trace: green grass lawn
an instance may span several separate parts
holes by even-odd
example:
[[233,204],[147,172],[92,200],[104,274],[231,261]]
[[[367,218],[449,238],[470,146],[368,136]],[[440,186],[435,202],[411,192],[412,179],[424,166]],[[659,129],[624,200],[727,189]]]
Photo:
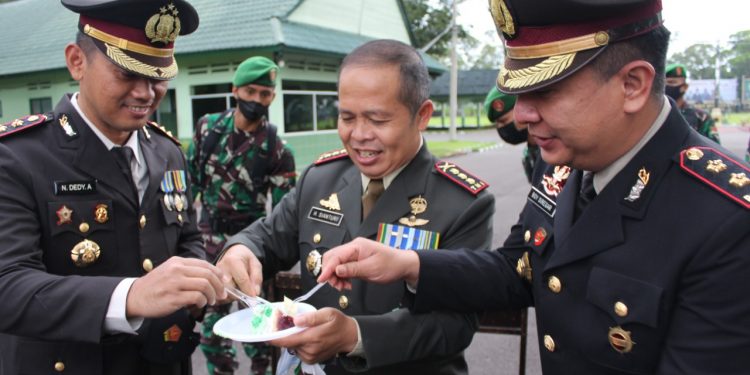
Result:
[[733,125],[743,125],[747,126],[750,125],[750,112],[742,112],[738,113],[729,113],[724,115],[723,119],[723,123]]
[[439,158],[443,158],[449,156],[472,151],[491,146],[496,144],[496,142],[487,142],[465,141],[428,141],[427,143],[429,151]]

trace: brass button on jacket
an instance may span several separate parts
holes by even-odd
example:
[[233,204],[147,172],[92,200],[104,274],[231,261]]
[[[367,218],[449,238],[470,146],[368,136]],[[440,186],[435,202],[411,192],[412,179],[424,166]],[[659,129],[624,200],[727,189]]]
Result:
[[544,337],[543,339],[545,348],[550,352],[554,352],[556,347],[555,343],[553,339],[550,335],[544,335]]
[[149,272],[153,270],[153,265],[152,261],[148,258],[147,258],[143,261],[142,266],[144,271],[148,273]]
[[560,293],[562,286],[561,280],[557,277],[555,276],[551,276],[548,280],[548,288],[554,293]]
[[342,310],[347,308],[349,305],[349,301],[347,296],[343,295],[339,297],[339,305]]
[[614,310],[617,316],[622,317],[626,317],[628,314],[628,309],[627,305],[620,301],[617,301],[614,306]]

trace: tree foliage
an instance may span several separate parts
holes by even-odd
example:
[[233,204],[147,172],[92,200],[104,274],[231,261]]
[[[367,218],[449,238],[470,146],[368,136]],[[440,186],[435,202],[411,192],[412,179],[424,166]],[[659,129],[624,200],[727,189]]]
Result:
[[[702,43],[689,46],[685,51],[673,54],[669,61],[671,63],[680,63],[684,65],[689,73],[691,79],[709,79],[714,77],[717,52],[716,46],[709,44]],[[719,53],[723,55],[727,52],[719,49]],[[725,76],[726,68],[722,72],[722,76]]]
[[728,47],[702,43],[692,45],[682,52],[674,53],[669,59],[669,63],[680,63],[684,64],[692,79],[711,79],[715,78],[715,70],[718,54],[718,60],[721,78],[738,78],[744,76],[750,77],[750,30],[746,30],[730,35],[729,40]]
[[746,30],[731,35],[729,41],[730,48],[727,61],[734,77],[741,77],[743,76],[750,77],[750,30]]
[[[414,37],[414,44],[416,48],[421,48],[426,45],[450,26],[452,15],[452,0],[403,0],[406,15]],[[445,63],[449,62],[451,33],[449,32],[441,38],[426,52]],[[458,30],[459,50],[467,50],[476,46],[478,41],[469,34],[463,27],[459,25]],[[459,65],[465,65],[465,62]]]

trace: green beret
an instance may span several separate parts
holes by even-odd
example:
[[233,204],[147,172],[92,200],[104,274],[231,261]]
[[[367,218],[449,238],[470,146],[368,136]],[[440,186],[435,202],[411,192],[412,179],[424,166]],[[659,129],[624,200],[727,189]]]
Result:
[[671,64],[666,67],[666,77],[669,78],[687,78],[687,71],[684,65],[680,64]]
[[[498,87],[493,87],[487,95],[484,104],[484,109],[487,114],[488,119],[493,122],[498,118],[510,111],[514,107],[516,100],[516,96],[502,93],[496,88]],[[493,101],[500,99],[503,103],[502,111],[498,112],[494,109],[492,105]]]
[[232,82],[235,87],[240,87],[249,84],[254,84],[271,87],[275,87],[276,78],[279,68],[273,61],[265,57],[259,56],[254,56],[243,61],[238,67],[236,71]]

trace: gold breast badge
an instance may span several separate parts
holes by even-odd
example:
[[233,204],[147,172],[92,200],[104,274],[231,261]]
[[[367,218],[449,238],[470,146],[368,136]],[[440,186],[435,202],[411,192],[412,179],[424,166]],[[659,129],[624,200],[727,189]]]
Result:
[[85,267],[97,261],[101,253],[100,246],[96,243],[90,240],[85,239],[74,246],[71,252],[71,258],[77,267]]
[[417,226],[421,226],[427,224],[429,220],[418,218],[415,216],[425,212],[427,207],[427,201],[421,195],[414,198],[410,199],[409,203],[411,210],[411,215],[408,217],[403,217],[399,219],[399,223],[411,227]]
[[95,208],[94,217],[95,215],[95,221],[101,224],[102,224],[106,223],[109,219],[108,214],[108,206],[105,204],[98,204]]
[[62,205],[57,211],[56,209],[57,219],[58,217],[57,224],[58,226],[72,223],[72,218],[73,210],[69,208],[65,205]]
[[321,206],[328,209],[336,211],[340,211],[341,209],[336,193],[332,193],[329,197],[328,199],[321,199],[320,202]]

